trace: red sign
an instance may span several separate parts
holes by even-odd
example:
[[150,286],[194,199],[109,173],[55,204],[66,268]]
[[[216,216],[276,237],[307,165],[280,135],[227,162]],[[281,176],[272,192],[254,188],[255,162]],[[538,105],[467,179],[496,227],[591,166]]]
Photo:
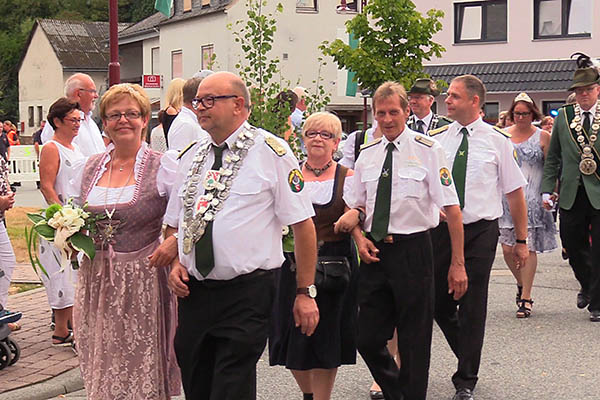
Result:
[[159,75],[143,75],[143,87],[146,88],[161,88],[161,76]]

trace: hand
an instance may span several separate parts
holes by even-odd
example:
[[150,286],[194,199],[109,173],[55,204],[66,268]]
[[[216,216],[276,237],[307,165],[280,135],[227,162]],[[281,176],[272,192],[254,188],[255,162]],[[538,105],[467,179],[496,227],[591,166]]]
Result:
[[359,224],[359,211],[355,209],[351,209],[344,213],[334,224],[334,233],[338,234],[341,233],[347,233],[351,232],[354,227]]
[[546,210],[551,211],[554,207],[558,199],[558,194],[556,193],[551,194],[547,193],[543,193],[542,196],[542,200],[543,206]]
[[295,324],[296,327],[300,327],[303,334],[310,336],[314,333],[319,321],[319,311],[315,300],[303,294],[301,294],[296,296],[293,308],[293,312]]
[[440,222],[444,222],[447,221],[446,213],[444,211],[440,210],[439,212],[439,216]]
[[369,239],[362,237],[362,239],[358,240],[356,244],[358,249],[361,260],[362,261],[368,264],[381,261],[377,256],[379,250]]
[[177,239],[171,234],[167,239],[166,238],[157,249],[148,257],[150,261],[149,267],[161,267],[170,265],[177,256],[178,252],[177,243]]
[[515,265],[517,269],[519,269],[524,266],[529,255],[529,251],[527,246],[526,244],[516,243],[514,247],[513,248],[513,256],[515,261]]
[[453,294],[454,300],[459,300],[466,292],[468,288],[468,279],[465,268],[464,263],[452,263],[449,268],[447,280],[448,280],[448,294]]
[[4,196],[0,196],[0,210],[5,211],[13,207],[14,203],[15,203],[14,192],[10,192],[10,194]]
[[189,277],[187,269],[177,260],[173,262],[171,271],[168,278],[168,285],[171,291],[177,296],[182,298],[189,295],[189,287],[184,283],[189,281]]

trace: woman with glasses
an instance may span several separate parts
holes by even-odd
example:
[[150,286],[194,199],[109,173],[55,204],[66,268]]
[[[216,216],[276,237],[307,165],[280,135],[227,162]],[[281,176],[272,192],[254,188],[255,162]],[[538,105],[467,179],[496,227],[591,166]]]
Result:
[[513,247],[516,242],[514,227],[506,198],[503,201],[504,215],[499,219],[500,235],[500,240],[505,261],[517,281],[517,290],[516,301],[518,309],[516,314],[517,318],[528,318],[531,314],[533,302],[531,293],[537,265],[537,254],[552,251],[557,247],[556,238],[556,229],[551,212],[544,210],[542,206],[540,187],[542,179],[544,159],[549,147],[550,139],[549,133],[533,125],[533,121],[540,120],[542,116],[534,101],[525,93],[520,93],[513,101],[508,114],[515,124],[506,130],[511,134],[511,140],[515,149],[514,155],[528,183],[525,189],[528,217],[528,232],[527,243],[529,250],[529,257],[524,265],[516,265],[513,255]]
[[[52,138],[43,146],[40,156],[39,166],[40,174],[40,189],[48,205],[56,203],[64,205],[68,199],[69,185],[69,179],[73,165],[84,157],[77,145],[71,142],[78,134],[81,121],[81,113],[79,104],[63,97],[54,102],[49,109],[47,120],[54,130]],[[45,287],[49,303],[53,311],[55,324],[52,339],[52,346],[71,346],[73,339],[73,335],[69,328],[71,324],[74,299],[74,290],[78,272],[62,270],[60,265],[61,253],[52,243],[40,238],[39,257],[41,263],[48,275],[41,273],[40,277]]]
[[318,256],[344,256],[349,263],[349,282],[336,290],[330,290],[317,286],[318,291],[316,299],[318,305],[320,318],[318,326],[312,336],[303,335],[295,326],[292,311],[296,290],[293,262],[287,262],[282,266],[277,304],[274,308],[273,327],[269,341],[270,365],[283,365],[290,369],[306,399],[325,400],[330,399],[338,367],[343,364],[356,364],[356,347],[355,340],[357,307],[356,298],[356,255],[349,233],[351,229],[358,224],[358,218],[345,224],[335,222],[348,210],[342,198],[352,186],[353,171],[335,162],[332,157],[340,141],[342,129],[340,120],[333,114],[326,112],[318,112],[308,117],[303,127],[303,138],[307,152],[307,159],[302,168],[306,190],[311,198],[316,215],[313,219],[317,231]]
[[140,85],[120,84],[111,87],[102,98],[99,108],[104,130],[111,140],[106,152],[92,156],[80,165],[71,182],[79,204],[87,203],[89,212],[106,216],[97,222],[95,235],[96,255],[92,262],[85,258],[79,270],[79,279],[75,299],[74,318],[81,371],[88,397],[95,400],[116,398],[154,400],[167,399],[180,392],[180,378],[173,348],[174,329],[176,325],[175,298],[167,287],[168,266],[177,254],[176,238],[171,236],[161,241],[162,222],[176,168],[175,160],[150,149],[144,140],[150,115],[150,101]]

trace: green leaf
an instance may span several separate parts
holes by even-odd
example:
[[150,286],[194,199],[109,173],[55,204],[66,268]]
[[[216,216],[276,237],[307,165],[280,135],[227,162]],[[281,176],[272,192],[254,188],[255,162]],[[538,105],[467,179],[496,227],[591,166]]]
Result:
[[81,233],[79,231],[70,237],[69,241],[72,245],[77,251],[83,251],[87,255],[90,260],[93,260],[95,256],[95,247],[92,238]]
[[47,240],[52,241],[54,240],[54,237],[56,230],[48,225],[44,222],[43,222],[36,224],[33,228],[38,234]]
[[45,218],[41,215],[39,214],[27,213],[27,217],[35,224],[37,224],[40,222],[45,220]]

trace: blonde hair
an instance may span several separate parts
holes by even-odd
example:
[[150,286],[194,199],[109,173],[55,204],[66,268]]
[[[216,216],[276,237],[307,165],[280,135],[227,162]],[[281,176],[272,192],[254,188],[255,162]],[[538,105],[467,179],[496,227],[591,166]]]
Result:
[[394,95],[398,95],[399,97],[401,107],[404,109],[408,107],[408,99],[406,91],[402,84],[392,81],[387,81],[380,85],[375,92],[372,99],[373,111],[376,111],[376,103],[382,99],[391,97]]
[[[104,121],[107,117],[106,112],[107,108],[112,104],[120,100],[124,97],[128,97],[133,100],[138,104],[143,119],[149,119],[151,111],[151,107],[149,99],[147,95],[140,85],[127,83],[123,83],[121,84],[113,85],[102,97],[100,104],[100,116]],[[147,125],[142,132],[142,139],[146,135]]]
[[341,137],[342,129],[341,122],[337,116],[329,112],[316,112],[318,113],[311,114],[306,120],[303,126],[303,136],[305,136],[305,133],[318,127],[322,127],[329,132],[334,134],[336,139]]
[[165,98],[165,105],[164,109],[166,109],[170,106],[180,111],[183,105],[183,87],[186,81],[181,78],[174,78],[168,86]]

